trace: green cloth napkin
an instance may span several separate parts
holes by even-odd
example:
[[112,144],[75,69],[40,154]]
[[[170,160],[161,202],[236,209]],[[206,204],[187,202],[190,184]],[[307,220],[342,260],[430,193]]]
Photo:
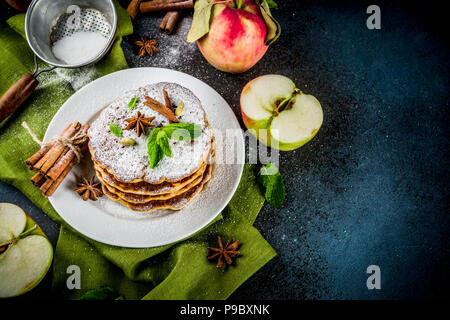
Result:
[[[187,240],[161,247],[137,249],[123,248],[103,244],[81,235],[64,222],[41,193],[29,180],[33,174],[25,164],[25,160],[39,148],[20,124],[25,120],[38,137],[42,138],[51,119],[66,99],[85,83],[104,75],[128,67],[120,45],[123,36],[132,34],[132,24],[125,10],[117,5],[119,20],[117,39],[110,53],[94,66],[74,70],[62,69],[43,74],[39,78],[40,84],[35,92],[0,128],[0,180],[13,185],[21,191],[49,216],[62,225],[55,252],[53,267],[53,288],[61,298],[78,298],[88,290],[110,285],[127,299],[226,299],[240,285],[277,254],[252,225],[265,201],[256,183],[254,166],[246,165],[240,185],[229,205],[209,226]],[[11,84],[23,74],[33,69],[33,55],[24,38],[24,14],[13,17],[0,27],[0,94],[7,90]],[[226,241],[230,237],[240,240],[241,255],[234,265],[219,269],[207,259],[209,246],[216,246],[218,234]],[[80,266],[81,273],[81,289],[68,290],[66,283],[68,277],[67,268],[72,265]],[[40,63],[40,68],[45,68],[46,64]]]

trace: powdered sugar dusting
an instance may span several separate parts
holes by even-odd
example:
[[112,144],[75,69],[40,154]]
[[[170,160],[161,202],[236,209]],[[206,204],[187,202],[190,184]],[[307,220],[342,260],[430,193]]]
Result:
[[[204,154],[208,149],[211,137],[211,133],[207,127],[205,119],[205,113],[198,98],[189,90],[175,83],[162,82],[125,92],[102,111],[98,118],[93,122],[89,131],[91,147],[94,151],[94,156],[96,160],[113,171],[116,177],[121,180],[127,182],[143,178],[148,182],[155,183],[164,179],[177,180],[194,172],[202,163]],[[162,91],[163,87],[168,92],[172,105],[178,105],[182,100],[185,105],[184,112],[179,118],[180,122],[197,124],[202,127],[203,134],[193,141],[180,141],[170,140],[173,156],[163,158],[156,168],[150,170],[147,146],[148,135],[151,129],[147,129],[147,135],[142,134],[138,138],[135,130],[123,130],[123,137],[133,138],[137,143],[133,146],[123,146],[120,142],[120,138],[112,134],[109,130],[110,121],[124,129],[128,123],[124,119],[136,116],[138,111],[148,117],[154,116],[156,118],[151,122],[157,126],[169,124],[169,120],[159,113],[144,105],[145,96],[149,96],[157,101],[164,102]],[[133,110],[129,111],[128,103],[134,96],[138,97],[138,102]]]

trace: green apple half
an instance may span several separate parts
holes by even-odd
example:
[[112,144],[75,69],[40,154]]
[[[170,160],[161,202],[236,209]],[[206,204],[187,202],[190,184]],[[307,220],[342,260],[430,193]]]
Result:
[[285,151],[293,150],[303,145],[313,138],[320,128],[323,121],[323,113],[320,102],[313,96],[302,93],[289,78],[281,75],[274,75],[270,74],[259,77],[247,83],[242,92],[240,100],[242,117],[247,128],[262,142],[269,146]]
[[53,255],[53,250],[52,246],[43,232],[32,219],[19,207],[13,204],[7,203],[0,203],[0,298],[16,296],[24,293],[30,290],[34,287],[43,279],[51,264]]

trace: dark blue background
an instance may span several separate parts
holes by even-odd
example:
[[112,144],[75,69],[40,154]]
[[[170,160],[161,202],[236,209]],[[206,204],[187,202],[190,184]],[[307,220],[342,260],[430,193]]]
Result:
[[[281,154],[280,169],[286,182],[287,198],[282,210],[265,205],[256,222],[256,226],[277,252],[277,256],[244,284],[232,295],[231,299],[367,299],[448,298],[450,261],[449,236],[449,129],[448,89],[449,54],[444,7],[428,2],[426,6],[415,6],[409,2],[391,1],[366,2],[302,1],[279,1],[280,10],[273,12],[283,28],[282,35],[255,67],[242,75],[231,75],[220,72],[208,65],[199,52],[184,45],[178,51],[184,58],[176,62],[160,58],[171,53],[162,51],[154,59],[137,57],[134,42],[136,35],[126,38],[123,47],[130,67],[145,66],[169,67],[195,76],[212,86],[229,102],[239,119],[239,93],[248,81],[263,74],[276,73],[291,77],[302,91],[315,95],[323,105],[324,123],[316,137],[302,148]],[[59,228],[18,191],[0,182],[0,200],[17,203],[33,216],[55,244]],[[135,24],[135,33],[159,39],[161,47],[177,46],[185,35],[185,29],[178,28],[172,36],[161,35],[156,30],[162,15],[157,14],[139,18]],[[366,26],[366,9],[372,3],[381,7],[381,30],[368,30]],[[373,264],[381,267],[381,290],[368,290],[366,286],[366,268]],[[50,297],[50,274],[39,287],[24,297]],[[1,2],[2,17],[6,18],[14,13]]]

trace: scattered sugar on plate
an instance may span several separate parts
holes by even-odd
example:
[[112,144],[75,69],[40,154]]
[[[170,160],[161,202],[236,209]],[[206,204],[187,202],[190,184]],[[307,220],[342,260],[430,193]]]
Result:
[[62,38],[54,43],[52,47],[52,50],[55,57],[69,64],[74,65],[81,64],[92,60],[107,46],[108,39],[97,32],[83,31],[77,31],[70,35]]

